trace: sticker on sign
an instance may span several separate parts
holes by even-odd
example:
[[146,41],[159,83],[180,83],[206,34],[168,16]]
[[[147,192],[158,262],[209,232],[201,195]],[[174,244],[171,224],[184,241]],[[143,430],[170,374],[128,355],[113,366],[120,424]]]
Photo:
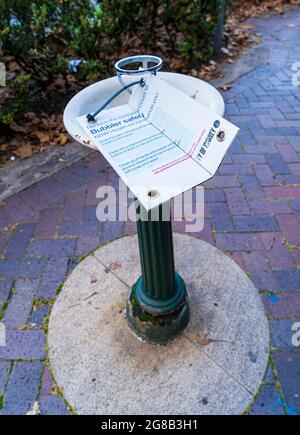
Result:
[[[154,75],[148,75],[144,77],[145,83],[143,87],[137,85],[134,89],[128,104],[105,110],[99,114],[95,122],[88,122],[86,116],[82,116],[76,119],[95,145],[146,209],[149,210],[183,192],[206,181],[215,174],[227,150],[235,138],[240,129],[211,111],[198,102]],[[182,186],[176,190],[173,186]]]

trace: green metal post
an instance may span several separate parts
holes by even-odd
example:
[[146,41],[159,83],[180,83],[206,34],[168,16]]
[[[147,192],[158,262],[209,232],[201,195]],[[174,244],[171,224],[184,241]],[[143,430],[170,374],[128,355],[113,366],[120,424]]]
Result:
[[138,335],[148,341],[156,343],[166,343],[169,339],[173,338],[187,326],[189,319],[189,310],[186,289],[183,279],[175,271],[173,246],[172,227],[170,213],[166,217],[162,205],[156,211],[158,220],[151,220],[151,212],[147,212],[141,204],[137,203],[137,209],[140,218],[137,223],[139,246],[142,274],[134,285],[130,293],[127,306],[126,315],[130,325]]

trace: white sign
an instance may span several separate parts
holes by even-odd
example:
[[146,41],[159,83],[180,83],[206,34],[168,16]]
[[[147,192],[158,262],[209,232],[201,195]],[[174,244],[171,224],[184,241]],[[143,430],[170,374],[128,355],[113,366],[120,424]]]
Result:
[[[89,123],[84,115],[76,119],[88,135],[92,141],[147,210],[152,208],[166,201],[180,193],[206,181],[214,175],[226,152],[238,132],[238,128],[180,91],[153,75],[148,75],[144,77],[146,83],[144,87],[137,85],[134,89],[128,104],[123,105],[101,112],[98,116],[96,122]],[[180,188],[171,190],[175,186],[181,186]]]

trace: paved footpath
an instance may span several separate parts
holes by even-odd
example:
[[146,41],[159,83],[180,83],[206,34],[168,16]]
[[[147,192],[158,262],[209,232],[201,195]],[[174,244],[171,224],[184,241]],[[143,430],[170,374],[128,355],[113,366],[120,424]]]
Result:
[[[196,235],[231,255],[250,275],[261,294],[270,321],[272,348],[269,367],[263,384],[256,400],[250,410],[250,414],[300,414],[300,348],[292,345],[292,324],[300,318],[300,88],[291,86],[292,64],[300,59],[300,7],[283,16],[276,16],[266,19],[253,20],[254,26],[262,35],[269,62],[236,81],[230,90],[224,94],[227,106],[227,117],[241,127],[241,133],[220,168],[217,176],[206,184],[205,229]],[[118,185],[118,178],[99,153],[95,153],[4,201],[0,208],[0,317],[7,327],[7,347],[0,347],[0,414],[26,414],[37,399],[42,414],[69,413],[58,389],[53,384],[46,357],[46,341],[47,319],[59,286],[81,258],[95,247],[134,229],[132,223],[100,223],[96,220],[95,209],[98,202],[95,195],[97,187],[102,184]],[[183,225],[177,222],[173,230],[181,232]]]

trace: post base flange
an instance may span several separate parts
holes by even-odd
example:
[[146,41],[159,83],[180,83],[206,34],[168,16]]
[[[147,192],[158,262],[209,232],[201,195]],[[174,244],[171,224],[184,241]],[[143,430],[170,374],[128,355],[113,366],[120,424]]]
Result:
[[126,317],[129,325],[140,338],[150,343],[157,344],[164,344],[173,339],[185,329],[189,321],[189,310],[188,297],[183,279],[176,272],[176,298],[162,304],[161,310],[157,302],[153,307],[140,301],[143,293],[141,276],[137,281],[132,288],[130,292],[126,308]]

